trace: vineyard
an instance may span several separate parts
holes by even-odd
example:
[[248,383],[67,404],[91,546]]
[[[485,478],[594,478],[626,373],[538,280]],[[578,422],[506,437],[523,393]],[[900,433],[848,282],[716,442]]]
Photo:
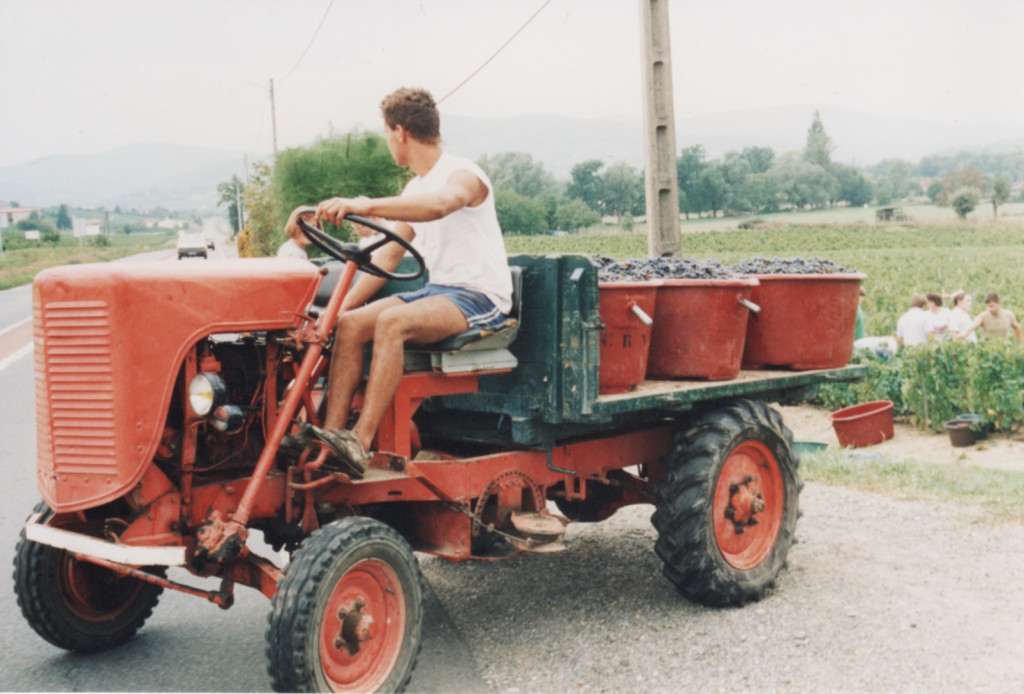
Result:
[[[1024,225],[998,224],[959,224],[952,222],[945,225],[932,223],[913,228],[872,226],[798,225],[760,230],[705,231],[684,234],[682,256],[698,259],[716,259],[727,266],[755,256],[787,258],[822,258],[868,275],[863,285],[867,293],[863,303],[868,335],[894,335],[897,318],[907,309],[912,294],[932,291],[947,294],[962,288],[976,296],[976,313],[982,309],[981,299],[987,291],[999,291],[1005,306],[1024,318]],[[505,237],[508,253],[588,253],[619,259],[646,257],[646,238],[642,233],[597,233],[562,236]]]
[[[716,260],[728,266],[751,257],[823,259],[867,274],[863,304],[867,335],[894,335],[898,317],[906,310],[912,294],[930,291],[949,294],[960,287],[976,296],[975,313],[985,310],[981,300],[987,291],[998,291],[1005,306],[1024,319],[1024,226],[1019,224],[953,223],[896,227],[828,225],[797,225],[759,230],[705,231],[683,234],[683,256],[699,260]],[[830,409],[876,399],[893,400],[897,414],[907,417],[921,428],[940,432],[944,421],[962,412],[980,412],[1001,431],[1012,431],[1024,426],[1024,351],[1015,343],[973,347],[958,343],[931,349],[927,347],[907,350],[891,361],[867,358],[870,375],[861,384],[829,386],[819,394],[821,404]],[[553,237],[506,237],[509,253],[588,253],[619,259],[642,258],[646,255],[646,236],[642,233],[596,233]]]

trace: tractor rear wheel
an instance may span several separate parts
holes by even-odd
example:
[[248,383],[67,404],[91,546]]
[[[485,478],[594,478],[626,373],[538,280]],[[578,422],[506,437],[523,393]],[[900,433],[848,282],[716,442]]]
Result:
[[[119,645],[130,639],[151,615],[163,588],[139,579],[125,576],[88,562],[75,559],[66,551],[27,540],[23,531],[16,547],[14,579],[18,603],[25,618],[36,632],[53,645],[74,652],[99,652]],[[49,511],[42,503],[35,511]],[[163,571],[151,569],[155,574]]]
[[735,400],[704,414],[678,433],[673,447],[663,461],[662,480],[654,487],[657,504],[651,521],[658,532],[655,550],[664,563],[663,573],[685,597],[706,605],[738,605],[761,598],[772,588],[793,543],[798,513],[798,498],[802,485],[797,470],[797,458],[792,450],[792,436],[777,412],[758,400]]
[[420,649],[424,604],[423,578],[411,547],[399,533],[379,520],[353,517],[338,520],[313,533],[295,554],[273,600],[266,637],[268,667],[275,691],[399,691],[408,683]]

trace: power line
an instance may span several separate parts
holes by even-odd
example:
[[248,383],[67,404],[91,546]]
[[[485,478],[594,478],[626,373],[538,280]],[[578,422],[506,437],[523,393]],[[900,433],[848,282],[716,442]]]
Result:
[[283,81],[289,77],[302,62],[316,39],[334,3],[334,0],[330,0],[326,10],[317,27],[307,45],[299,58],[290,70],[281,81]]
[[527,27],[533,20],[552,0],[545,0],[543,3],[517,31],[507,40],[488,58],[475,70],[452,90],[435,103],[439,104],[443,102],[451,96],[480,72],[485,67]]

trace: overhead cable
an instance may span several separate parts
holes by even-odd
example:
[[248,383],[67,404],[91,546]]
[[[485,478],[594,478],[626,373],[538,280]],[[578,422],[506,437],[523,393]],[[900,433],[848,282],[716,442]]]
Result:
[[453,89],[437,101],[437,105],[441,103],[451,96],[480,72],[485,67],[527,27],[533,20],[552,0],[545,0],[543,3],[525,23],[488,58],[475,70]]

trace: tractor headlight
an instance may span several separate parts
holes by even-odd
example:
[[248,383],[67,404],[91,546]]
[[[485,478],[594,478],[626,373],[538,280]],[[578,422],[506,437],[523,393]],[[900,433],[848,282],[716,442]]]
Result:
[[206,416],[216,406],[223,404],[226,400],[227,390],[223,379],[215,373],[207,372],[202,372],[195,375],[189,384],[188,391],[188,398],[191,409],[199,416]]
[[240,407],[230,404],[217,406],[213,413],[211,419],[213,427],[219,431],[230,434],[235,433],[242,429],[245,422],[245,416],[244,412]]

